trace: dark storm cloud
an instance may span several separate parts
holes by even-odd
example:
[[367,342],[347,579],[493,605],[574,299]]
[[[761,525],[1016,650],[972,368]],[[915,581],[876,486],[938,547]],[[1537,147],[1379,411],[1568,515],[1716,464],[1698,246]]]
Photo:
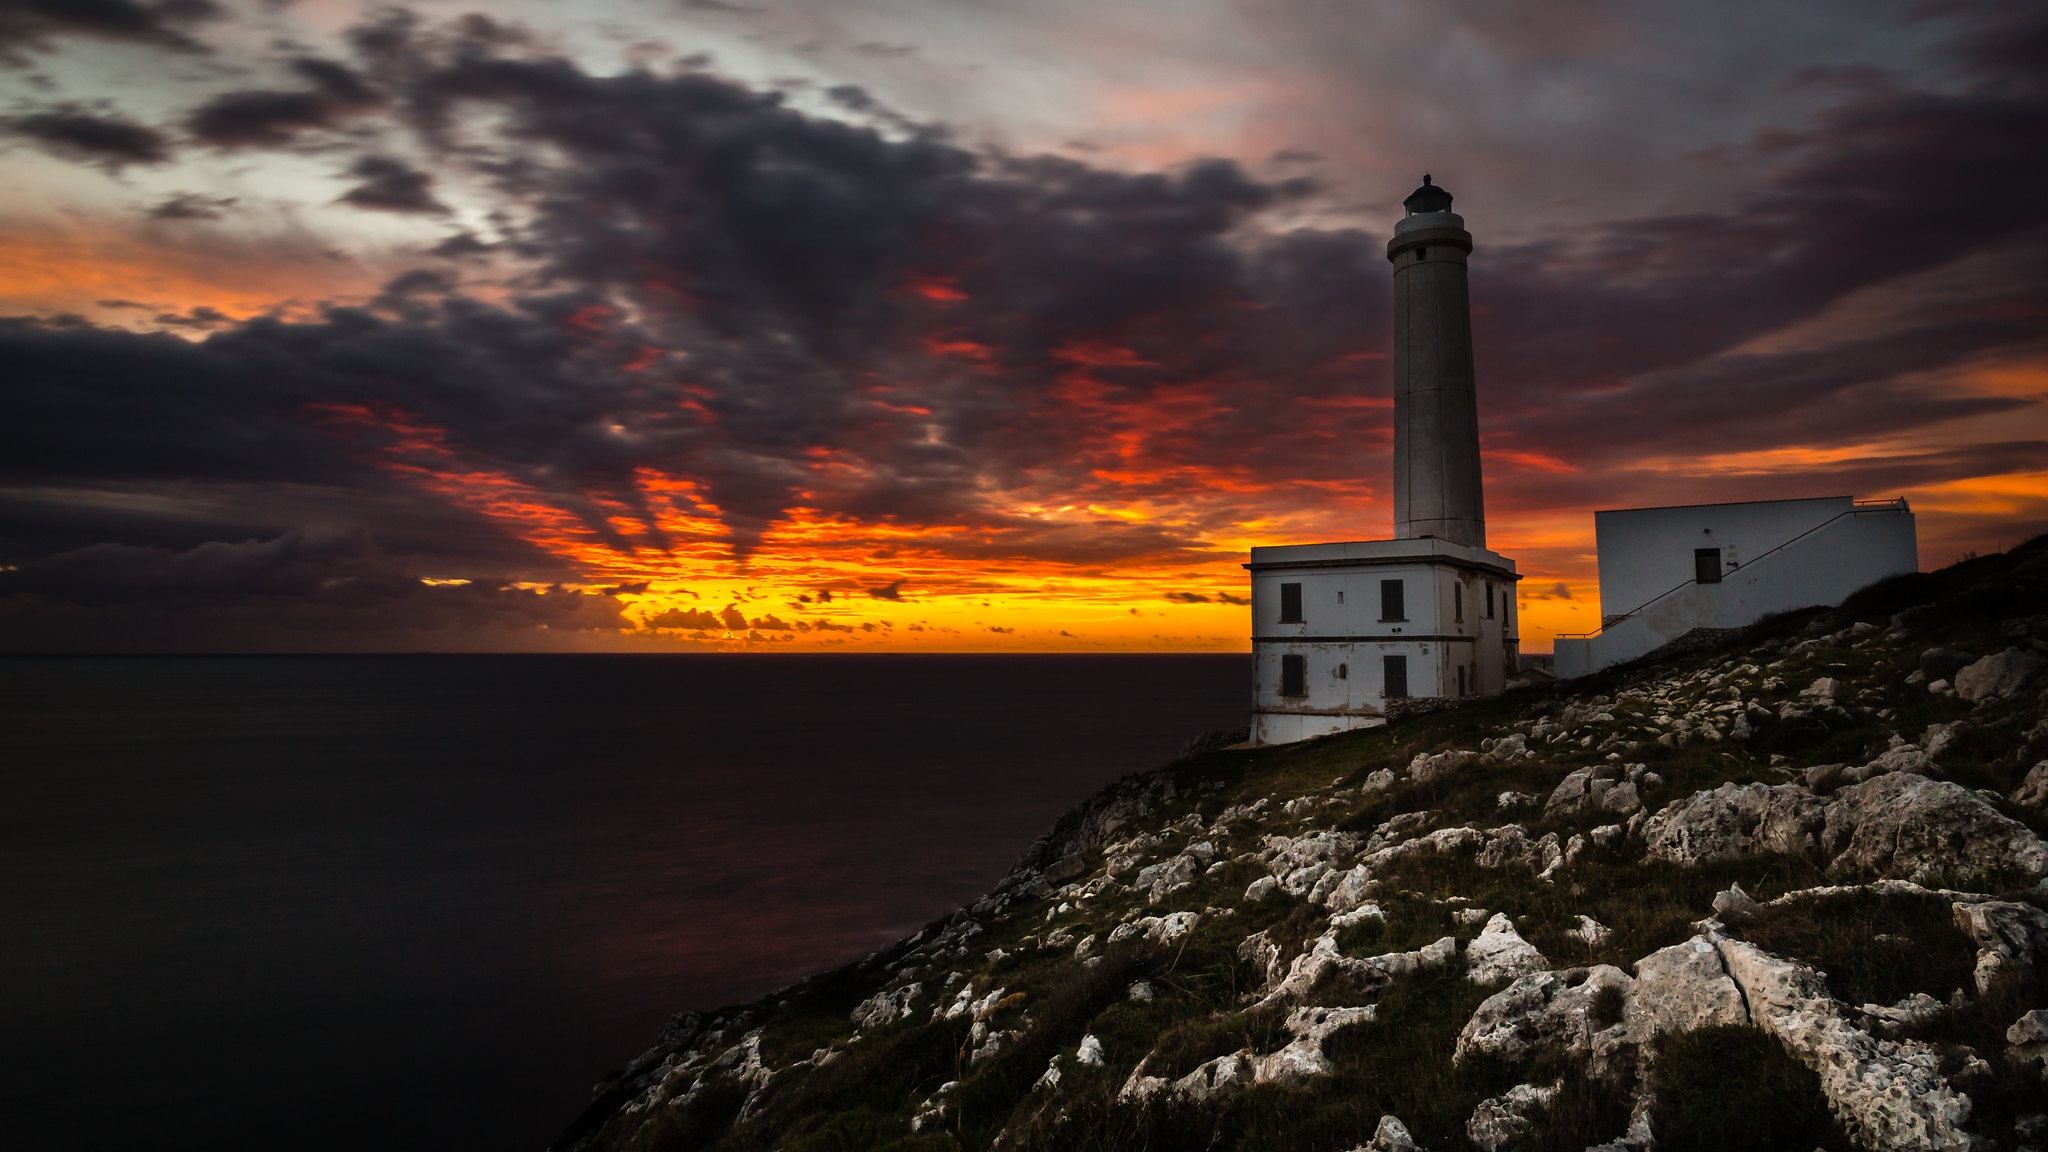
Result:
[[228,92],[209,99],[186,117],[186,128],[196,139],[223,149],[267,148],[287,145],[305,131],[336,127],[377,107],[383,98],[349,67],[333,61],[309,57],[293,60],[288,68],[309,86],[296,89],[259,89]]
[[103,167],[116,172],[130,164],[153,165],[163,163],[172,157],[168,139],[159,131],[122,116],[97,113],[73,104],[45,111],[0,119],[0,132],[30,140],[53,154]]
[[390,157],[373,155],[360,158],[350,167],[350,175],[362,181],[339,197],[341,201],[361,208],[411,214],[439,214],[448,211],[432,194],[433,176]]
[[238,201],[237,197],[204,195],[195,193],[178,193],[167,198],[150,209],[148,215],[151,219],[176,221],[221,219]]
[[[1173,496],[1225,476],[1245,489],[1382,474],[1390,301],[1383,235],[1341,230],[1272,231],[1270,212],[1314,193],[1306,184],[1259,181],[1225,160],[1147,174],[968,149],[934,126],[865,127],[799,112],[781,97],[702,73],[593,75],[484,20],[433,28],[397,14],[353,34],[362,71],[301,60],[302,92],[236,92],[200,108],[191,131],[218,146],[273,146],[361,114],[413,130],[424,168],[366,155],[355,170],[375,208],[433,205],[428,174],[460,170],[501,197],[502,243],[457,245],[526,261],[525,296],[485,303],[426,269],[395,279],[375,301],[300,321],[262,317],[197,342],[20,320],[0,329],[0,484],[53,487],[202,485],[394,493],[388,465],[499,476],[577,517],[584,531],[621,550],[667,545],[636,477],[646,470],[697,482],[740,557],[797,505],[867,523],[968,529],[925,544],[964,558],[1024,557],[1093,566],[1200,554],[1202,526],[1052,524],[1008,510],[1018,495],[1063,504]],[[1777,161],[1775,180],[1722,213],[1620,221],[1565,239],[1494,248],[1481,230],[1473,277],[1489,442],[1585,465],[1579,473],[1523,474],[1499,498],[1612,504],[1613,475],[1648,456],[1861,441],[2013,406],[2000,397],[1928,394],[1916,379],[2043,338],[2048,262],[2028,257],[2048,222],[2048,97],[1986,40],[1957,49],[1971,82],[1930,93],[1864,85],[1807,130],[1756,142]],[[2003,249],[2014,255],[1953,303],[1914,311],[1912,322],[1769,352],[1752,343],[1863,291]],[[79,553],[59,566],[22,540],[18,598],[79,606],[63,587],[178,589],[170,574],[121,585],[95,564],[196,573],[218,557]],[[1838,470],[1859,492],[2011,465],[2039,446],[2014,444]],[[401,607],[440,596],[412,578],[432,551],[372,563],[303,543],[266,571],[284,584],[317,567],[395,572]],[[502,556],[463,594],[507,605]],[[385,543],[384,511],[352,511]],[[900,599],[901,580],[867,593]]]
[[190,28],[221,15],[219,7],[208,0],[158,0],[154,3],[142,3],[135,0],[0,0],[0,63],[19,62],[14,52],[20,47],[43,47],[58,37],[67,35],[147,43],[187,51],[200,51],[202,46],[189,35]]
[[611,634],[625,625],[616,600],[607,595],[521,589],[487,581],[430,584],[391,561],[361,531],[316,532],[293,530],[269,539],[208,542],[183,550],[104,543],[44,557],[0,573],[0,643],[14,651],[364,651],[574,647],[578,632]]

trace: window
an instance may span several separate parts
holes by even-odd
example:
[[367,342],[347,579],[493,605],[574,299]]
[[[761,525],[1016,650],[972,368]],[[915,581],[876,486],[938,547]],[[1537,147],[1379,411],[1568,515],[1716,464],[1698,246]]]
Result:
[[1336,678],[1341,680],[1348,679],[1348,664],[1344,663],[1340,663],[1337,667],[1335,673]]
[[1488,582],[1484,587],[1485,595],[1485,619],[1491,619],[1495,618],[1495,588]]
[[1399,579],[1382,579],[1380,583],[1382,621],[1402,621],[1406,620],[1405,611],[1404,581]]
[[1404,698],[1408,696],[1407,670],[1406,655],[1389,654],[1383,656],[1383,669],[1384,697],[1388,699]]
[[1303,623],[1302,594],[1302,585],[1298,583],[1283,583],[1280,587],[1281,596],[1280,623]]
[[1695,549],[1696,582],[1701,584],[1718,583],[1722,581],[1722,568],[1721,553],[1718,548]]
[[1462,589],[1462,583],[1454,583],[1454,622],[1464,622],[1464,613]]
[[1458,684],[1457,694],[1461,697],[1467,694],[1467,671],[1464,666],[1460,666],[1457,670]]
[[1419,246],[1416,250],[1416,259],[1418,262],[1426,258],[1427,246]]
[[1345,597],[1345,590],[1339,588],[1336,592],[1336,599],[1339,604],[1344,603]]
[[1300,697],[1306,695],[1305,682],[1305,657],[1300,655],[1282,655],[1280,695],[1286,697]]

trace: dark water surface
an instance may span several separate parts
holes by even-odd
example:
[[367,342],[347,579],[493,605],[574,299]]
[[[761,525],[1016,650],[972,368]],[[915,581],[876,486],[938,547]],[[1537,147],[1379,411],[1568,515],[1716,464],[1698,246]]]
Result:
[[1248,656],[1052,656],[0,658],[0,1147],[13,1148],[539,1149],[577,1113],[595,1079],[651,1041],[669,1012],[742,1000],[872,950],[981,893],[1063,809],[1117,776],[1164,762],[1189,734],[1243,723],[1248,706]]

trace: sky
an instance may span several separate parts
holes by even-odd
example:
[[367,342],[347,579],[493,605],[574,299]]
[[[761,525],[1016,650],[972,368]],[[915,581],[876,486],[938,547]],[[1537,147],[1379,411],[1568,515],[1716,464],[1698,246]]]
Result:
[[1833,495],[1910,500],[1926,568],[2048,531],[2048,10],[2036,3],[1503,0],[464,0],[0,0],[0,651],[1248,651],[1247,549],[1391,535],[1391,276],[1383,245],[1425,170],[1467,221],[1490,546],[1517,561],[1523,650],[1598,626],[1595,509]]

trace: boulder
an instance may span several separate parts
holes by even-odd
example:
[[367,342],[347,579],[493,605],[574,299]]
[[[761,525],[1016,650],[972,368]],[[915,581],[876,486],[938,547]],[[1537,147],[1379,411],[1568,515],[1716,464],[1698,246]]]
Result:
[[1273,877],[1269,875],[1260,877],[1249,884],[1244,894],[1244,899],[1248,902],[1257,902],[1265,899],[1275,894],[1279,889],[1279,882]]
[[2048,954],[2048,913],[2030,904],[2006,901],[1955,902],[1953,909],[1956,924],[1980,949],[1973,979],[1980,994],[1988,993],[1994,986],[2020,977],[2034,968],[2043,954]]
[[1141,870],[1132,884],[1133,890],[1144,895],[1148,903],[1157,903],[1175,891],[1191,886],[1203,863],[1194,855],[1183,853],[1163,862],[1148,866]]
[[2048,853],[2032,830],[1998,812],[1981,795],[1958,784],[1895,772],[1838,790],[1827,805],[1820,845],[1834,873],[1868,871],[1925,885],[1979,878],[2021,878],[2031,883],[2048,874]]
[[2048,1086],[2048,1009],[2037,1008],[2026,1012],[2007,1029],[2005,1036],[2008,1046],[2007,1055],[2014,1063],[2023,1067],[2034,1066],[2043,1079],[2044,1086]]
[[2043,760],[2033,766],[2021,783],[2009,796],[2014,803],[2030,807],[2048,807],[2048,760]]
[[1419,1148],[1402,1122],[1390,1113],[1380,1118],[1373,1140],[1357,1152],[1420,1152]]
[[1340,915],[1354,910],[1366,904],[1370,879],[1369,871],[1361,864],[1346,872],[1335,875],[1335,882],[1322,891],[1321,903],[1332,915]]
[[1478,753],[1460,750],[1451,750],[1437,753],[1418,753],[1409,763],[1409,774],[1416,782],[1427,782],[1471,763],[1480,757]]
[[2016,696],[2048,667],[2048,659],[2021,648],[2007,648],[2003,652],[1983,657],[1954,674],[1953,684],[1957,695],[1966,700],[1977,702]]
[[1526,1143],[1534,1128],[1534,1113],[1549,1106],[1561,1090],[1561,1082],[1547,1087],[1519,1084],[1503,1095],[1484,1100],[1476,1107],[1467,1124],[1467,1140],[1485,1152],[1507,1152]]
[[1669,804],[1647,820],[1642,829],[1649,858],[1686,865],[1711,860],[1731,860],[1762,853],[1802,854],[1811,850],[1824,823],[1825,804],[1809,790],[1797,785],[1736,784],[1732,782]]
[[1605,947],[1614,940],[1612,930],[1588,916],[1581,914],[1576,917],[1576,924],[1571,933],[1583,940],[1590,950],[1596,951]]
[[1940,1076],[1940,1055],[1928,1045],[1913,1041],[1881,1040],[1847,1023],[1840,1006],[1827,994],[1824,977],[1814,969],[1774,957],[1741,940],[1723,940],[1717,944],[1727,971],[1745,997],[1752,1023],[1774,1036],[1796,1058],[1817,1073],[1832,1111],[1860,1145],[1877,1148],[1961,1152],[1975,1146],[1965,1128],[1972,1102]]
[[1075,1057],[1077,1063],[1089,1066],[1102,1066],[1105,1061],[1105,1053],[1099,1038],[1090,1034],[1084,1036],[1079,1044]]
[[1610,964],[1525,975],[1483,1002],[1460,1031],[1453,1056],[1458,1063],[1477,1053],[1519,1063],[1542,1058],[1585,1060],[1597,1076],[1609,1073],[1615,1058],[1630,1043],[1628,1019],[1637,981]]
[[1847,769],[1840,773],[1841,779],[1851,783],[1858,783],[1876,776],[1894,772],[1906,772],[1924,775],[1930,774],[1932,765],[1930,756],[1921,747],[1901,741],[1863,766]]
[[1927,680],[1953,680],[1956,674],[1973,661],[1973,656],[1967,652],[1943,647],[1933,647],[1923,651],[1918,660],[1918,670],[1924,673]]
[[1530,753],[1524,736],[1518,733],[1503,737],[1493,743],[1485,754],[1485,758],[1496,763],[1510,763],[1516,760],[1528,757]]
[[1602,808],[1605,794],[1623,780],[1623,772],[1619,765],[1609,763],[1576,769],[1567,775],[1551,793],[1545,804],[1543,813],[1544,819],[1575,820]]
[[1548,968],[1548,962],[1537,949],[1520,936],[1509,917],[1504,914],[1494,914],[1482,931],[1466,948],[1467,978],[1476,983],[1492,983],[1503,980],[1511,980],[1533,972],[1539,972]]
[[1740,991],[1725,970],[1718,950],[1706,937],[1697,936],[1688,941],[1653,952],[1635,963],[1636,979],[1629,1024],[1632,1037],[1640,1044],[1664,1033],[1680,1033],[1711,1026],[1748,1024],[1749,1020]]

